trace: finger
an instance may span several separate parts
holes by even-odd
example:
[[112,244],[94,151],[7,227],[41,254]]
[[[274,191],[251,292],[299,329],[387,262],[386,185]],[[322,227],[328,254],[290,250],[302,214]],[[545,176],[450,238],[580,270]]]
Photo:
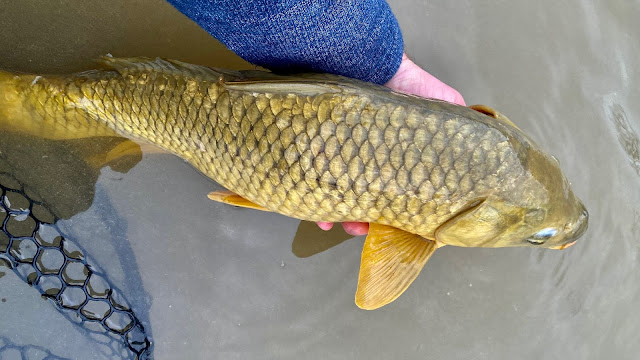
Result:
[[317,224],[322,230],[326,231],[330,230],[333,226],[333,223],[331,222],[317,222]]
[[345,231],[346,232],[351,235],[356,236],[364,235],[368,233],[369,228],[369,224],[365,222],[344,222],[346,223],[342,223],[342,225]]
[[404,55],[400,67],[394,76],[384,85],[390,88],[397,91],[429,98],[439,99],[461,105],[465,105],[464,100],[460,93],[421,68]]

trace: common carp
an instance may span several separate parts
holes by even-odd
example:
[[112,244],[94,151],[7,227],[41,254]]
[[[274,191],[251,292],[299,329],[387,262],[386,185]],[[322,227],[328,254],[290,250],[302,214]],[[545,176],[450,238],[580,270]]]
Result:
[[502,114],[486,106],[468,107],[397,93],[383,87],[335,75],[313,74],[282,76],[260,71],[233,71],[203,67],[172,60],[137,58],[120,59],[107,56],[102,59],[103,69],[58,76],[0,73],[0,126],[56,139],[119,135],[152,143],[177,155],[230,191],[210,193],[211,199],[238,206],[275,212],[303,220],[334,222],[356,221],[371,223],[363,250],[355,304],[364,309],[375,309],[396,299],[415,279],[433,252],[440,246],[489,247],[531,246],[561,249],[574,243],[587,229],[588,213],[579,199],[574,195],[555,158],[544,153],[541,148]]

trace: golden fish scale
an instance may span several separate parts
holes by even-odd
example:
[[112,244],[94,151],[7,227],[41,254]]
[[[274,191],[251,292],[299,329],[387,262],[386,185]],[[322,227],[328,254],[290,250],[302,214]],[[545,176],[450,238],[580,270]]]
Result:
[[388,225],[431,238],[436,228],[454,214],[498,188],[516,187],[523,171],[516,154],[507,138],[499,131],[483,123],[446,111],[446,105],[435,101],[418,105],[415,99],[403,102],[401,96],[372,88],[353,92],[351,87],[338,84],[335,91],[306,95],[277,92],[251,91],[249,85],[238,88],[224,83],[232,77],[204,68],[181,69],[147,63],[116,71],[87,72],[63,79],[41,80],[23,89],[40,112],[57,119],[59,126],[74,127],[87,126],[87,118],[98,119],[121,134],[145,139],[181,156],[206,175],[230,190],[270,210],[297,218],[315,221],[363,221]]

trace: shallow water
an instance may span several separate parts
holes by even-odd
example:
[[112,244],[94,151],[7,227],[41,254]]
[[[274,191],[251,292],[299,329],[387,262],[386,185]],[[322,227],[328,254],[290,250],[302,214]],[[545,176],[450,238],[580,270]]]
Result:
[[[363,238],[351,239],[318,254],[298,243],[311,237],[337,243],[347,238],[340,230],[325,234],[284,216],[228,207],[209,201],[205,195],[218,187],[176,157],[149,153],[99,170],[78,165],[88,148],[86,143],[54,143],[0,133],[0,172],[10,172],[32,198],[40,197],[61,220],[56,223],[62,233],[76,244],[92,267],[101,271],[112,288],[118,288],[153,343],[154,358],[289,359],[399,358],[480,359],[634,359],[640,351],[636,335],[640,332],[640,273],[639,269],[640,203],[640,88],[640,39],[640,3],[627,1],[531,2],[478,1],[470,3],[403,1],[389,1],[401,24],[408,54],[432,73],[457,88],[470,103],[488,103],[505,114],[559,160],[574,189],[590,211],[590,229],[573,248],[563,251],[532,249],[468,249],[447,247],[438,251],[409,290],[393,304],[373,312],[359,310],[353,303]],[[3,5],[3,21],[0,25],[0,68],[25,71],[54,72],[87,69],[98,54],[162,56],[207,65],[236,68],[248,67],[163,1],[132,2],[17,2]],[[112,348],[101,346],[51,300],[42,300],[39,288],[27,286],[20,274],[0,265],[0,358],[21,353],[30,360],[37,352],[68,359],[102,359],[123,344],[111,331]],[[115,144],[100,144],[106,150]]]

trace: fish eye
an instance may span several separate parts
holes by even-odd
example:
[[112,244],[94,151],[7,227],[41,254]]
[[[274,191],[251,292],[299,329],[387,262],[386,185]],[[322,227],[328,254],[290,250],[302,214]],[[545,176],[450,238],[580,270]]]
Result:
[[528,242],[532,244],[537,245],[543,244],[550,238],[556,235],[557,231],[556,229],[552,228],[546,228],[544,229],[539,231],[535,234],[528,238],[527,239]]

